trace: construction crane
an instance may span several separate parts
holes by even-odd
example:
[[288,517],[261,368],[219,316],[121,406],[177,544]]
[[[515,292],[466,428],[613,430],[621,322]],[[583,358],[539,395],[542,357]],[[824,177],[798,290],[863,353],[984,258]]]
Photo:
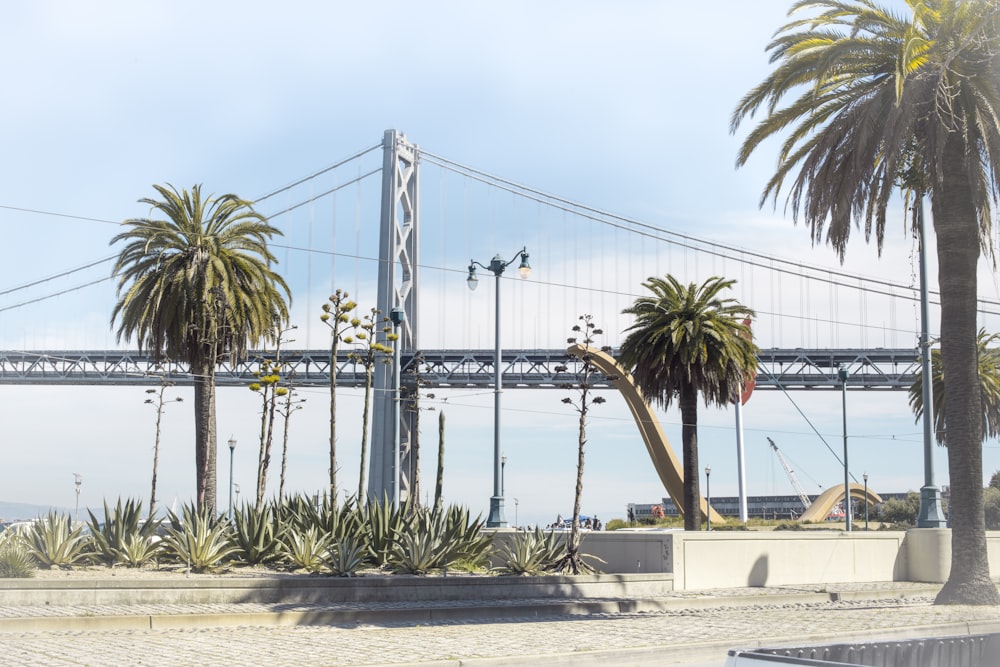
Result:
[[804,489],[798,481],[792,469],[771,437],[767,437],[771,447],[777,456],[781,464],[784,469],[789,480],[803,505],[804,510],[807,510],[812,503]]

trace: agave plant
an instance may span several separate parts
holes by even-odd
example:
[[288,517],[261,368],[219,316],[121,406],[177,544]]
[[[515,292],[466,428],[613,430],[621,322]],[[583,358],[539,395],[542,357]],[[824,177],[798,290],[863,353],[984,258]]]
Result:
[[448,543],[445,539],[446,529],[444,515],[440,512],[417,511],[397,534],[391,546],[388,564],[394,571],[412,574],[426,574],[432,570],[446,567],[457,555],[457,545]]
[[221,520],[206,508],[199,511],[190,503],[182,508],[182,516],[178,517],[172,511],[169,515],[170,525],[167,529],[167,536],[163,541],[164,553],[189,567],[192,571],[199,572],[213,571],[219,568],[226,558],[238,549],[233,542],[229,524]]
[[467,569],[475,569],[486,562],[493,539],[481,531],[481,522],[478,518],[470,523],[468,512],[465,508],[453,506],[447,510],[415,508],[397,532],[396,538],[391,548],[390,565],[394,570],[414,574],[425,574],[433,570],[450,567],[459,562]]
[[329,546],[326,556],[323,561],[328,570],[335,576],[351,577],[364,566],[368,550],[363,541],[358,538],[346,537],[332,540]]
[[90,540],[82,531],[82,526],[71,528],[69,515],[50,511],[47,515],[35,521],[23,536],[25,548],[41,567],[47,568],[71,566],[85,559]]
[[[277,519],[283,529],[295,532],[301,532],[312,526],[318,526],[320,522],[319,512],[314,501],[304,494],[296,494],[286,498],[283,504],[276,508]],[[328,503],[327,498],[324,493],[322,502],[325,507]]]
[[380,567],[388,565],[391,561],[393,545],[403,530],[406,523],[406,518],[411,512],[411,506],[409,501],[395,509],[392,504],[385,496],[381,501],[370,502],[363,507],[364,525],[367,532],[370,556],[375,564]]
[[325,503],[321,505],[318,515],[318,527],[328,533],[335,540],[347,539],[364,544],[367,540],[368,532],[365,525],[366,515],[363,509],[357,502],[356,498],[352,496],[343,504],[338,506],[332,503]]
[[322,570],[332,541],[329,535],[321,532],[313,525],[303,531],[286,531],[284,538],[284,555],[295,566],[314,573]]
[[593,574],[600,571],[593,563],[607,563],[598,556],[587,554],[579,550],[583,542],[583,538],[581,534],[577,547],[577,552],[575,555],[570,552],[565,542],[560,542],[562,552],[562,556],[555,560],[551,569],[556,572],[567,574]]
[[362,511],[353,497],[341,505],[337,505],[327,494],[313,500],[301,495],[289,498],[279,510],[282,524],[288,526],[293,530],[303,531],[314,525],[320,532],[330,535],[333,540],[349,538],[364,542],[366,537],[365,520],[366,515]]
[[565,542],[555,536],[553,531],[544,534],[537,526],[533,532],[518,532],[502,543],[494,552],[494,557],[499,563],[497,570],[502,574],[525,575],[539,575],[555,569],[556,563],[565,558],[567,550]]
[[91,547],[95,559],[108,565],[122,564],[128,567],[140,567],[158,556],[161,550],[160,540],[156,537],[163,520],[144,519],[141,501],[129,499],[123,504],[120,497],[112,511],[104,501],[104,512],[105,520],[102,524],[88,508],[89,519],[88,524],[92,536]]
[[37,566],[31,555],[20,540],[14,539],[0,540],[0,578],[28,578],[34,576]]
[[460,546],[457,557],[449,566],[460,564],[462,569],[473,571],[483,568],[488,567],[489,557],[493,547],[493,535],[482,530],[486,523],[480,515],[471,520],[468,508],[463,506],[451,505],[446,512],[446,523],[447,539]]
[[258,506],[247,505],[235,511],[233,526],[233,541],[237,548],[236,552],[242,562],[253,565],[269,563],[279,559],[282,554],[282,544],[281,537],[284,531],[279,522],[279,514],[272,502],[266,502]]

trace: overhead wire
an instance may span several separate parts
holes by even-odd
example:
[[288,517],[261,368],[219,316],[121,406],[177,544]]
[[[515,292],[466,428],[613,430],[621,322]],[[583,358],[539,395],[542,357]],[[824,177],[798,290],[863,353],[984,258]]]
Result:
[[[611,227],[697,252],[736,260],[741,264],[821,282],[838,287],[843,286],[862,292],[917,302],[920,298],[914,286],[810,265],[698,238],[575,202],[499,177],[420,149],[421,158],[442,168],[568,213],[580,216]],[[362,150],[336,163],[258,197],[254,202],[260,202],[293,188],[363,156],[381,147],[381,143]],[[381,172],[378,167],[316,195],[268,215],[269,219],[281,216]],[[116,221],[9,206],[0,205],[3,209],[113,224],[121,224]],[[0,295],[44,283],[113,259],[103,258],[87,265],[21,286],[2,291]],[[976,303],[983,305],[979,309],[980,315],[1000,315],[1000,301],[979,298]],[[104,281],[95,281],[5,308],[7,310],[77,290]],[[827,277],[803,274],[805,270],[858,281],[857,286]],[[608,293],[631,295],[622,292],[563,285],[563,287]],[[882,285],[890,289],[882,290],[865,285]],[[735,253],[740,257],[730,256],[715,248]],[[684,240],[688,243],[664,238],[660,235]],[[996,306],[998,310],[989,310],[986,306]],[[938,301],[931,300],[932,305],[940,305]],[[346,256],[360,257],[356,255],[336,253]],[[894,289],[902,290],[904,294],[896,293]],[[759,262],[746,257],[764,260]],[[939,295],[931,290],[930,295]]]
[[[635,229],[622,225],[624,230],[691,250],[715,256],[736,258],[719,251],[691,244],[701,244],[772,262],[776,261],[789,267],[784,268],[744,259],[738,260],[744,263],[778,273],[796,275],[803,270],[825,273],[832,276],[916,292],[916,288],[878,278],[854,274],[777,257],[712,241],[708,241],[598,209],[524,186],[421,150],[421,154],[429,162],[499,188],[519,192],[523,196],[584,218],[590,218],[610,226],[617,226],[622,223],[641,228]],[[880,295],[917,301],[920,295],[910,297],[868,287],[852,288]],[[832,279],[819,276],[806,276],[807,279],[827,283],[842,284]],[[1000,307],[1000,301],[977,299],[978,303]],[[658,234],[679,238],[690,243],[683,243],[662,238]],[[985,311],[985,314],[1000,315],[1000,311]],[[939,296],[938,292],[931,290],[929,294]],[[939,305],[938,301],[931,301],[935,305]]]

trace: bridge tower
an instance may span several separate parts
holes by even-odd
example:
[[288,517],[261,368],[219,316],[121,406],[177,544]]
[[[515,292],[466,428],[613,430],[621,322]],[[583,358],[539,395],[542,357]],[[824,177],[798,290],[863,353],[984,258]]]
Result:
[[[418,150],[402,134],[390,129],[385,131],[383,139],[383,157],[377,307],[380,312],[379,317],[390,317],[399,325],[393,327],[399,335],[399,358],[409,358],[417,348],[417,311],[418,221]],[[374,370],[371,459],[369,469],[368,494],[371,499],[393,498],[394,483],[398,479],[401,501],[410,496],[412,480],[412,447],[415,430],[416,415],[412,410],[401,409],[399,376],[392,364],[377,364]],[[377,341],[392,346],[381,327],[377,327]],[[396,435],[399,439],[399,470],[396,465]]]

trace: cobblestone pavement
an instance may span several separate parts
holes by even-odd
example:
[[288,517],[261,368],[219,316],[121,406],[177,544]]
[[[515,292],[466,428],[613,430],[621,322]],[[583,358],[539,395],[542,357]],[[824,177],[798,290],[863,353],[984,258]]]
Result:
[[[905,597],[906,585],[894,584],[881,600],[877,586],[840,587],[845,599],[825,602],[791,602],[788,594],[817,588],[778,588],[688,592],[678,597],[694,600],[718,599],[718,605],[672,608],[654,612],[532,618],[516,617],[480,622],[449,621],[419,625],[393,622],[347,626],[248,626],[137,630],[65,630],[0,632],[0,664],[36,667],[90,667],[143,665],[167,667],[261,665],[277,667],[426,664],[430,665],[581,664],[724,664],[727,649],[836,640],[848,636],[874,639],[892,636],[939,636],[1000,630],[1000,610],[991,607],[933,606],[930,597]],[[275,612],[275,605],[147,605],[129,608],[132,614],[159,613],[200,614]],[[108,616],[127,612],[106,607],[22,608],[2,609],[5,619],[27,614],[29,608],[47,616]],[[868,599],[847,599],[847,593],[868,592]]]

